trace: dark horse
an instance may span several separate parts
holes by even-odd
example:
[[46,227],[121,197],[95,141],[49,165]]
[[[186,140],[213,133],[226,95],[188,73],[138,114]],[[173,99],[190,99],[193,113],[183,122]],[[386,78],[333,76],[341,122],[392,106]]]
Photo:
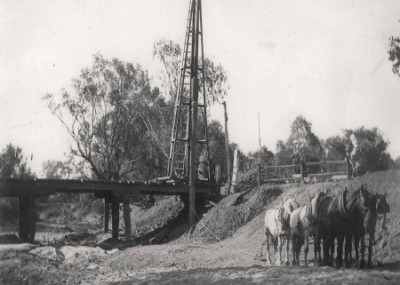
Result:
[[[351,236],[353,232],[354,225],[357,225],[364,220],[364,213],[370,211],[370,215],[373,215],[372,211],[376,206],[369,193],[362,184],[360,190],[350,192],[345,188],[344,192],[335,197],[329,196],[321,197],[318,207],[318,212],[321,220],[320,221],[319,237],[316,241],[316,245],[319,246],[321,237],[323,240],[323,259],[325,265],[333,265],[333,253],[335,237],[337,240],[337,244],[336,267],[343,267],[343,247],[345,236]],[[345,260],[346,266],[351,265],[347,255]]]
[[[345,261],[351,262],[352,241],[352,237],[354,237],[355,251],[355,258],[357,262],[359,259],[359,254],[358,250],[360,241],[361,241],[361,257],[360,268],[365,268],[365,262],[364,258],[365,250],[365,243],[364,239],[368,234],[368,260],[367,267],[372,268],[372,247],[375,243],[375,233],[378,214],[383,214],[382,230],[386,230],[386,215],[390,212],[390,208],[386,200],[386,192],[384,196],[376,193],[375,195],[367,192],[362,197],[361,205],[364,205],[361,212],[362,216],[359,220],[355,221],[352,226],[351,231],[347,231],[346,234]],[[345,266],[349,266],[347,262]]]

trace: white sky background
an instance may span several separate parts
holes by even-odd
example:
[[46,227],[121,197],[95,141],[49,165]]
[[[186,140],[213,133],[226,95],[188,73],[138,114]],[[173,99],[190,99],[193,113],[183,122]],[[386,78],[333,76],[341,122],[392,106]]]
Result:
[[[390,142],[389,151],[393,158],[400,156],[400,80],[391,72],[391,63],[388,59],[388,37],[400,34],[400,1],[388,1],[339,1],[203,0],[204,42],[206,55],[226,69],[230,87],[228,106],[230,139],[238,144],[245,151],[257,150],[258,144],[257,111],[261,114],[261,142],[275,152],[275,141],[288,139],[291,124],[296,116],[302,114],[312,123],[314,133],[322,139],[335,135],[341,135],[343,129],[354,129],[363,125],[368,128],[378,127]],[[189,0],[136,0],[114,1],[87,0],[77,1],[28,1],[0,0],[0,149],[11,143],[21,146],[25,155],[34,158],[28,163],[40,177],[43,160],[60,159],[68,147],[68,135],[56,118],[51,115],[41,97],[47,93],[57,93],[61,88],[69,86],[72,78],[78,77],[81,69],[91,65],[93,54],[99,51],[107,58],[115,57],[122,60],[141,64],[156,79],[161,68],[152,58],[152,44],[163,36],[183,45]],[[223,119],[222,106],[216,106],[210,109],[212,118]]]

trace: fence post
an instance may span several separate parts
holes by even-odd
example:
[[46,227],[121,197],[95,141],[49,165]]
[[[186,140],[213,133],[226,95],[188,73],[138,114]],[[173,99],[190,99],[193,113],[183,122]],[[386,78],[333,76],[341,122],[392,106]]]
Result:
[[259,187],[261,184],[261,167],[259,162],[257,165],[257,181]]
[[239,154],[238,149],[235,149],[234,154],[233,172],[232,178],[232,182],[231,193],[235,193],[236,192],[236,188],[238,184],[239,160]]
[[348,157],[345,158],[346,166],[347,179],[350,179],[352,175],[350,171],[350,162]]
[[301,182],[304,182],[304,163],[301,159],[300,164],[300,172]]

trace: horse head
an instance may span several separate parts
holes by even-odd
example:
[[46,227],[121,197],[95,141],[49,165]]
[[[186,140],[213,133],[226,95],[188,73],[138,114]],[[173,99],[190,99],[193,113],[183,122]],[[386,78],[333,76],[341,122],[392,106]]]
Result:
[[386,230],[386,214],[391,210],[386,200],[386,193],[383,195],[377,193],[373,194],[369,192],[362,185],[362,189],[360,189],[361,201],[360,199],[361,206],[364,212],[364,226],[365,230],[371,234],[374,240],[374,236],[378,214],[383,214],[382,230]]
[[309,202],[311,209],[311,214],[312,218],[318,218],[318,209],[320,198],[325,196],[327,195],[323,192],[319,192],[319,193],[311,198],[311,195],[310,198],[310,202]]
[[372,209],[376,209],[376,197],[369,192],[363,184],[362,184],[359,191],[360,199],[360,205],[364,212],[369,210]]
[[282,207],[284,211],[285,215],[285,219],[288,219],[289,215],[296,209],[300,207],[300,205],[296,199],[297,197],[297,191],[295,195],[296,196],[291,197],[283,203]]
[[390,211],[390,207],[386,199],[387,194],[386,191],[384,195],[376,193],[375,195],[376,197],[376,209],[378,214],[383,214],[383,218],[382,229],[384,230],[388,229],[386,227],[386,216]]
[[376,193],[376,195],[375,193],[377,199],[376,208],[379,214],[385,214],[390,212],[390,208],[389,204],[388,204],[386,199],[387,195],[386,191],[384,195]]

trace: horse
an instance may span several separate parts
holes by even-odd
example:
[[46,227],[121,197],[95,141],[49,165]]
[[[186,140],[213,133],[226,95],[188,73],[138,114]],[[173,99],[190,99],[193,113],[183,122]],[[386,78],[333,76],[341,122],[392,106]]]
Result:
[[[363,221],[363,211],[373,210],[374,206],[368,192],[362,184],[360,190],[350,192],[345,188],[343,193],[334,197],[328,196],[322,198],[319,204],[318,210],[321,217],[320,232],[321,234],[316,242],[318,247],[321,237],[323,240],[323,257],[325,265],[332,265],[334,241],[337,238],[337,244],[336,267],[343,267],[343,246],[345,237],[351,235],[352,229],[362,221]],[[350,267],[349,255],[345,255],[345,263],[346,267]]]
[[376,221],[377,223],[378,214],[383,214],[382,230],[386,230],[386,216],[390,211],[390,207],[386,200],[386,193],[383,195],[375,193],[375,195],[368,192],[364,196],[369,194],[368,200],[363,204],[369,204],[370,207],[363,207],[363,213],[362,220],[354,224],[353,227],[352,232],[346,235],[346,239],[345,260],[347,259],[346,255],[350,256],[351,260],[351,237],[354,237],[355,251],[355,259],[358,263],[359,258],[359,254],[358,250],[360,241],[361,241],[361,257],[360,268],[365,268],[365,262],[364,258],[365,250],[365,236],[368,235],[368,255],[367,268],[372,268],[372,246],[376,244],[375,239]]
[[277,209],[271,209],[267,211],[265,215],[264,230],[266,241],[266,255],[268,264],[272,264],[271,259],[269,252],[270,242],[272,242],[275,250],[275,255],[277,252],[277,242],[279,249],[279,257],[277,261],[278,266],[282,264],[282,254],[283,240],[285,237],[287,242],[286,247],[286,260],[285,264],[289,266],[289,221],[291,212],[300,206],[296,200],[297,194],[293,197],[291,197]]
[[319,218],[319,230],[318,228],[319,233],[314,239],[314,247],[321,248],[321,238],[323,242],[323,260],[322,264],[327,265],[332,265],[332,260],[334,248],[334,232],[331,230],[328,211],[330,204],[334,201],[335,197],[330,195],[325,195],[319,198],[319,202],[317,206],[317,210]]
[[[293,262],[291,263],[294,265],[300,265],[299,258],[300,251],[303,244],[305,244],[305,250],[304,248],[305,258],[305,266],[307,266],[307,256],[309,248],[309,237],[313,236],[315,240],[319,238],[319,224],[318,205],[320,200],[325,194],[321,192],[318,195],[311,199],[310,203],[301,208],[299,208],[293,211],[290,216],[290,238],[292,245]],[[314,246],[314,262],[315,266],[320,265],[321,263],[321,251],[320,244]]]

